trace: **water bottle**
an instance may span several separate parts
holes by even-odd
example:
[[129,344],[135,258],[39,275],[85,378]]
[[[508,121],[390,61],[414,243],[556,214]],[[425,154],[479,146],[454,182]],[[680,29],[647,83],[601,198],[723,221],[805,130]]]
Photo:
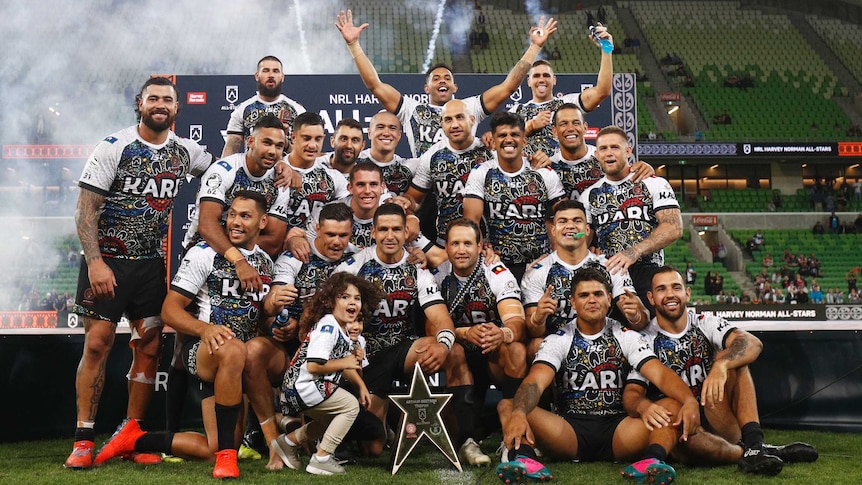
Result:
[[273,321],[271,325],[271,336],[273,336],[273,330],[277,329],[282,328],[288,325],[289,317],[289,311],[285,308],[279,313]]
[[596,26],[590,26],[589,29],[590,34],[595,41],[599,44],[601,48],[604,53],[611,54],[614,50],[614,46],[612,42],[608,39],[600,38],[596,30]]

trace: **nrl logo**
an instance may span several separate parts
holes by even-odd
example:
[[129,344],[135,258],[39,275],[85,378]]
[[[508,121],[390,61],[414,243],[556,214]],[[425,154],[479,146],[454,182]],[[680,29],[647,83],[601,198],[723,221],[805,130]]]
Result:
[[236,103],[239,97],[238,90],[238,86],[234,85],[229,85],[231,86],[226,86],[225,97],[226,101],[230,103]]
[[189,130],[189,138],[194,141],[198,142],[202,141],[203,136],[202,135],[202,125],[190,125]]

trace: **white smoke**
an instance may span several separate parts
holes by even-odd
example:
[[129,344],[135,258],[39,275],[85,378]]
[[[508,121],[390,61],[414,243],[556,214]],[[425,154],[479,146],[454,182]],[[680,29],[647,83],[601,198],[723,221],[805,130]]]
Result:
[[540,18],[545,15],[546,19],[550,16],[542,9],[542,6],[540,0],[525,0],[524,4],[527,12],[532,22],[532,25],[538,25]]
[[434,57],[435,46],[440,29],[446,4],[446,0],[439,0],[431,37],[428,46],[422,68],[422,72],[426,72],[429,69]]

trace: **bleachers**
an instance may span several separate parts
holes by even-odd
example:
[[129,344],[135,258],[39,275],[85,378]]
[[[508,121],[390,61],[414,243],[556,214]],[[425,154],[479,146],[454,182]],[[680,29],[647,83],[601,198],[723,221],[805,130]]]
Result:
[[[845,127],[850,121],[831,99],[834,94],[844,92],[834,75],[790,22],[787,16],[743,8],[736,2],[657,1],[653,2],[621,2],[630,8],[657,57],[676,52],[692,74],[695,86],[681,90],[692,97],[707,120],[727,109],[733,124],[712,127],[706,134],[708,140],[836,139],[838,135],[832,128],[836,122]],[[746,90],[722,87],[728,76],[750,77],[756,87]],[[811,123],[818,125],[814,131]]]
[[810,15],[805,17],[809,23],[850,71],[858,81],[862,82],[862,26],[837,19]]
[[[831,234],[815,235],[808,229],[774,229],[772,230],[763,230],[765,244],[762,250],[754,251],[753,260],[746,263],[746,272],[753,277],[760,273],[764,255],[769,253],[774,261],[774,271],[780,268],[783,263],[782,257],[785,249],[789,249],[793,255],[803,254],[807,257],[814,253],[821,262],[821,276],[815,278],[825,292],[827,288],[841,288],[846,292],[847,286],[844,277],[848,271],[862,264],[862,256],[859,252],[862,242],[862,234]],[[744,247],[746,241],[755,233],[751,230],[732,229],[727,232]],[[810,277],[806,277],[810,283]]]
[[[488,5],[482,5],[488,21],[483,25],[489,35],[490,41],[488,50],[474,47],[470,53],[474,71],[493,73],[507,73],[521,57],[528,44],[528,29],[538,21],[527,14]],[[556,73],[592,73],[598,71],[601,53],[598,47],[589,39],[586,21],[586,12],[580,12],[567,12],[554,15],[558,22],[558,30],[548,41],[545,47],[546,58],[555,47],[560,50],[561,59],[552,61]],[[633,72],[637,70],[644,71],[635,54],[614,54],[614,72]],[[606,7],[608,28],[617,46],[621,46],[625,35],[612,7]]]
[[704,285],[707,273],[720,273],[723,279],[723,288],[726,294],[731,291],[737,296],[741,295],[742,290],[723,265],[719,263],[697,261],[687,245],[691,236],[688,230],[684,230],[682,237],[664,250],[666,264],[672,265],[681,272],[685,271],[686,263],[691,262],[697,271],[696,283],[691,288],[691,300],[692,304],[699,298],[705,303],[716,303],[715,296],[706,295]]
[[[749,212],[753,213],[768,212],[768,208],[774,192],[772,189],[750,189],[744,190],[722,189],[712,189],[708,200],[703,200],[699,202],[701,210],[705,212]],[[794,194],[781,194],[782,207],[777,208],[777,212],[812,212],[813,208],[807,188],[799,188]],[[838,208],[839,212],[847,211],[856,212],[862,212],[862,203],[851,198],[847,201],[847,205],[844,209]]]

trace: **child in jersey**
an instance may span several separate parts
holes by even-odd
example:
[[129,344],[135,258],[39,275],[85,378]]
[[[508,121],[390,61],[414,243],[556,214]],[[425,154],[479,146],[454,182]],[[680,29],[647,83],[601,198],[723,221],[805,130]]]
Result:
[[[326,280],[317,291],[300,319],[299,328],[302,343],[284,377],[281,399],[283,410],[292,414],[301,412],[314,420],[287,434],[281,434],[271,445],[289,468],[298,469],[301,465],[297,454],[303,444],[320,440],[318,448],[306,467],[307,472],[320,475],[344,474],[345,470],[332,456],[358,415],[360,402],[366,408],[370,403],[370,395],[360,373],[365,354],[360,342],[348,333],[348,327],[358,337],[364,321],[369,321],[382,296],[378,289],[363,278],[346,273],[336,273]],[[339,386],[343,376],[358,390],[358,398]]]

